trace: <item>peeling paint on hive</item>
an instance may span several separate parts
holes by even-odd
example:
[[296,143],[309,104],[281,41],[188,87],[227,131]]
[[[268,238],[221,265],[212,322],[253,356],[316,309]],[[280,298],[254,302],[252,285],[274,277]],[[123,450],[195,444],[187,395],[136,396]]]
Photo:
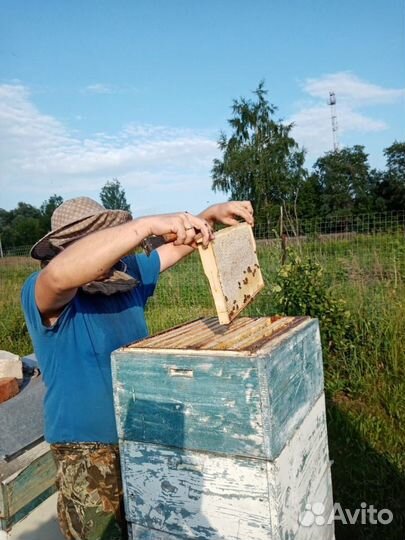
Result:
[[[287,317],[283,318],[241,318],[224,327],[215,319],[200,319],[121,349],[113,354],[113,377],[124,386],[115,392],[118,430],[123,461],[123,471],[127,514],[134,539],[161,540],[188,538],[240,540],[334,539],[333,527],[313,530],[299,526],[298,516],[306,501],[319,501],[331,509],[332,500],[323,391],[323,375],[318,323],[308,318]],[[171,370],[178,374],[192,372],[192,377],[170,376]]]

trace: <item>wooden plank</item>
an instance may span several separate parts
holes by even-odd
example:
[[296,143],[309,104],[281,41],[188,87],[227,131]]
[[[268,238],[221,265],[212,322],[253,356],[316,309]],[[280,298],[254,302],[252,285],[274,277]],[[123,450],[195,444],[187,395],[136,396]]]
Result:
[[129,540],[179,540],[179,536],[165,533],[164,532],[153,529],[146,528],[136,524],[129,523]]
[[0,483],[1,487],[0,502],[0,519],[3,520],[3,525],[15,522],[14,516],[24,514],[24,510],[28,511],[32,509],[33,500],[38,502],[44,492],[53,492],[54,488],[56,473],[56,467],[49,446],[46,442],[42,442],[18,457],[9,462],[0,462]]
[[220,324],[229,324],[253,299],[264,286],[263,278],[257,257],[255,241],[251,227],[244,223],[236,226],[226,228],[216,232],[215,239],[206,249],[199,245],[199,252],[205,273],[210,284]]
[[0,531],[4,530],[8,531],[15,525],[33,511],[38,506],[48,498],[56,492],[56,485],[52,484],[50,487],[30,501],[22,508],[15,514],[6,519],[0,518]]
[[56,469],[52,454],[49,451],[34,461],[27,467],[6,480],[4,483],[8,493],[8,510],[11,515],[16,513],[38,495],[44,491],[55,482],[56,473]]
[[243,540],[271,539],[276,540],[294,539],[299,540],[334,540],[333,525],[304,525],[299,521],[306,504],[323,503],[327,517],[333,506],[330,475],[324,398],[323,394],[316,402],[280,455],[273,461],[180,450],[161,446],[127,441],[121,444],[123,459],[124,485],[127,519],[131,522],[132,538],[140,540],[170,540],[178,538],[187,538]]
[[334,536],[333,525],[318,526],[315,522],[312,526],[305,526],[301,524],[300,517],[305,509],[306,504],[322,503],[325,508],[325,516],[329,515],[333,505],[326,423],[325,401],[323,393],[308,413],[300,426],[294,433],[278,458],[274,461],[267,461],[267,470],[272,513],[272,521],[279,524],[273,532],[272,540],[283,540],[287,538],[293,538],[297,540],[333,540]]
[[201,319],[190,324],[186,324],[181,327],[177,327],[155,337],[149,337],[136,342],[121,349],[126,351],[139,349],[156,351],[179,350],[190,351],[194,349],[202,352],[207,351],[228,351],[232,353],[236,351],[256,352],[264,348],[268,349],[273,342],[278,343],[280,335],[288,338],[294,328],[309,322],[309,317],[264,317],[254,318],[242,317],[233,321],[228,325],[220,325],[216,318]]
[[[163,348],[155,349],[143,348],[144,359],[147,361],[147,359],[156,355],[173,355],[173,357],[193,356],[197,357],[212,356],[214,351],[212,350],[196,349],[190,349],[186,348],[182,349],[172,348]],[[244,358],[253,355],[248,351],[240,351],[234,350],[230,351],[217,349],[215,352],[216,357],[220,358],[225,358],[230,356],[234,357],[238,356]],[[134,349],[125,347],[119,350],[120,353],[131,353]]]
[[227,357],[225,361],[211,356],[204,357],[161,355],[143,357],[138,350],[135,362],[133,353],[113,354],[113,367],[115,407],[119,438],[123,439],[240,455],[262,456],[264,451],[258,374],[255,359],[248,357]]
[[265,338],[270,339],[273,332],[286,324],[287,318],[278,321],[272,322],[270,318],[259,318],[247,328],[230,339],[224,339],[217,343],[216,348],[220,349],[235,350],[241,351],[242,350],[250,349],[250,347],[255,346],[258,341]]
[[[318,323],[312,320],[304,320],[295,328],[286,329],[283,340],[277,340],[278,346],[264,354],[260,348],[256,356],[228,351],[195,351],[193,356],[189,351],[173,354],[161,350],[156,352],[148,349],[129,349],[117,351],[112,355],[115,401],[119,438],[213,452],[275,459],[323,390],[323,376]],[[287,319],[281,319],[274,324],[275,334]],[[267,319],[257,319],[252,326],[259,325]]]
[[218,325],[217,319],[213,318],[202,319],[202,318],[195,321],[177,326],[173,328],[138,341],[128,346],[128,348],[142,348],[146,347],[157,348],[165,344],[169,341],[173,340],[187,333],[200,331],[206,327],[214,327]]
[[307,323],[296,328],[289,334],[288,339],[284,339],[278,342],[278,346],[261,357],[258,364],[265,438],[265,447],[269,459],[273,459],[279,455],[286,443],[291,437],[297,427],[301,423],[323,391],[323,375],[322,356],[319,332],[319,326],[317,320],[312,320]]
[[[114,352],[112,358],[115,407],[122,455],[127,517],[131,525],[132,537],[144,540],[174,540],[178,538],[226,539],[319,540],[334,540],[333,526],[312,528],[300,523],[299,517],[306,504],[323,503],[327,516],[333,506],[326,428],[321,348],[318,321],[295,317],[273,320],[261,318],[234,321],[221,333],[211,324],[207,334],[195,339],[204,323],[194,325],[184,341],[180,330],[173,336],[170,345],[214,347],[218,350],[127,348]],[[234,351],[230,347],[247,348]]]
[[[265,462],[258,460],[231,458],[196,452],[190,452],[154,445],[131,442],[124,442],[122,446],[126,511],[128,521],[143,528],[166,533],[162,538],[170,537],[209,539],[225,538],[229,540],[268,540],[271,536],[267,479]],[[137,538],[160,538],[154,531],[150,536],[146,535]]]
[[168,348],[172,347],[175,348],[198,348],[198,342],[204,343],[213,338],[219,333],[221,333],[221,328],[216,319],[210,319],[207,321],[201,321],[198,328],[187,328],[182,334],[168,337],[164,342],[164,346]]

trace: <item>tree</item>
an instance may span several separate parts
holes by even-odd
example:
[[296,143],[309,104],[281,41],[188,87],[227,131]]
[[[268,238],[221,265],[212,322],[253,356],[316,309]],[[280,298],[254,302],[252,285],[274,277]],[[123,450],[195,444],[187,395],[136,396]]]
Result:
[[374,189],[376,201],[379,203],[378,209],[380,210],[396,212],[404,210],[405,206],[405,143],[395,141],[392,145],[384,149],[384,154],[387,160],[387,167],[386,171],[377,173],[377,181]]
[[384,149],[384,154],[387,160],[387,172],[391,177],[395,177],[397,181],[402,182],[405,186],[405,142],[399,142],[395,141],[392,145]]
[[376,186],[375,191],[376,200],[379,202],[379,206],[376,210],[382,211],[399,212],[403,212],[405,208],[405,184],[395,178],[385,173],[381,182]]
[[6,249],[22,246],[32,245],[42,236],[47,233],[41,221],[41,214],[39,210],[33,206],[23,202],[19,202],[16,208],[8,212],[3,209],[0,213],[0,234],[2,241],[3,248]]
[[42,222],[46,230],[51,230],[51,218],[53,213],[55,209],[63,203],[63,198],[58,195],[54,194],[48,198],[50,199],[44,201],[40,207],[40,211],[42,215]]
[[363,146],[357,145],[336,151],[329,152],[317,160],[314,166],[314,174],[320,185],[320,207],[319,212],[323,215],[345,215],[352,213],[369,212],[372,208],[372,188],[368,158]]
[[13,220],[9,230],[11,238],[10,238],[13,246],[31,246],[47,232],[43,226],[40,219],[33,217],[18,215]]
[[22,202],[19,202],[16,208],[9,212],[10,216],[10,221],[11,221],[18,216],[27,217],[31,217],[37,219],[41,216],[39,209],[30,204]]
[[40,209],[20,201],[15,209],[8,211],[0,208],[0,235],[4,249],[10,249],[21,246],[28,246],[33,244],[50,230],[50,221],[53,210],[63,202],[63,198],[57,195],[52,195],[48,200],[43,202]]
[[319,215],[319,209],[322,192],[322,188],[318,176],[314,174],[311,174],[308,179],[306,179],[301,188],[298,196],[297,205],[297,211],[300,218],[307,219],[315,217]]
[[120,182],[115,178],[111,181],[107,181],[101,190],[100,194],[100,198],[102,203],[105,208],[110,209],[117,209],[124,210],[130,212],[130,206],[127,202],[124,188],[122,188]]
[[262,81],[254,92],[256,101],[246,99],[234,100],[232,109],[233,115],[228,121],[232,131],[229,139],[223,131],[220,135],[218,145],[222,153],[222,159],[215,159],[212,170],[213,190],[229,193],[231,199],[249,199],[255,208],[256,222],[269,223],[271,217],[278,214],[280,204],[288,209],[294,206],[301,186],[306,176],[306,171],[303,166],[304,162],[304,152],[290,135],[293,124],[284,124],[280,121],[276,122],[273,117],[278,108],[268,102],[264,84]]
[[63,197],[56,194],[53,194],[53,195],[43,202],[40,208],[40,213],[41,211],[42,215],[51,217],[55,209],[60,206],[63,202]]

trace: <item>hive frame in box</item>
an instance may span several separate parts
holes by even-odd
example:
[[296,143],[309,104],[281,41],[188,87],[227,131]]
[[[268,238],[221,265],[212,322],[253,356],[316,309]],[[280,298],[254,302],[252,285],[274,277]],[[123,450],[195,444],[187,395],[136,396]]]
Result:
[[199,245],[199,251],[205,274],[209,281],[220,324],[228,324],[248,305],[264,286],[264,283],[256,252],[256,245],[251,226],[246,223],[226,228],[216,232],[215,239],[206,249]]

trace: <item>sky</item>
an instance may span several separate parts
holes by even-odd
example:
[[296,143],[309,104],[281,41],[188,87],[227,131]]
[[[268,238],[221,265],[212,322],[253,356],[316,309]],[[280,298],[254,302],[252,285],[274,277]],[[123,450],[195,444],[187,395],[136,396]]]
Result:
[[277,107],[276,119],[294,123],[293,136],[307,152],[306,164],[310,169],[317,158],[333,148],[328,92],[335,91],[339,146],[365,145],[372,167],[385,168],[383,149],[396,140],[405,140],[405,9],[403,0],[87,0],[2,0],[0,22],[0,207],[10,211],[20,200],[37,206],[54,193],[66,199],[82,195],[97,198],[105,182],[116,177],[124,188],[134,216],[187,210],[196,214],[210,204],[227,200],[227,194],[212,192],[212,159],[221,157],[217,144],[220,131],[228,132],[233,99],[254,97],[252,92],[264,79],[269,101]]

